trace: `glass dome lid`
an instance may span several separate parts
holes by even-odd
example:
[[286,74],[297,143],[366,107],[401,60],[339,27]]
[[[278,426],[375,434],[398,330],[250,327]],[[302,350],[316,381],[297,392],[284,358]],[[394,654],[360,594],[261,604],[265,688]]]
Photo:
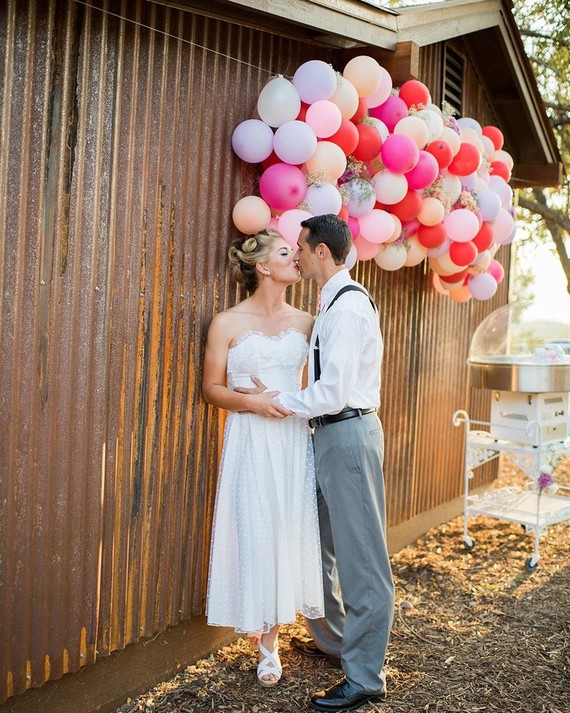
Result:
[[479,324],[472,338],[469,353],[469,363],[477,362],[482,363],[555,364],[570,363],[570,315],[564,319],[557,318],[550,321],[539,315],[533,302],[514,302],[497,309],[490,314]]

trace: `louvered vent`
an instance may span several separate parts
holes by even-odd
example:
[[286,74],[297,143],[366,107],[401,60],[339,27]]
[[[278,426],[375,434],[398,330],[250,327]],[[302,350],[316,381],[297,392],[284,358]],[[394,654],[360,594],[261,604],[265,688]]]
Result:
[[443,90],[443,102],[448,105],[448,110],[456,116],[463,116],[463,110],[464,66],[465,62],[462,56],[448,46],[445,47]]

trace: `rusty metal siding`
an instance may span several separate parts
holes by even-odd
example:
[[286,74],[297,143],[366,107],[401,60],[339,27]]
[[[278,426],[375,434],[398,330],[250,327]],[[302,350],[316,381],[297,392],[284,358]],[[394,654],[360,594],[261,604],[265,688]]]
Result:
[[[71,0],[8,0],[0,5],[0,140],[0,309],[0,544],[0,701],[64,674],[203,611],[213,501],[224,415],[206,406],[200,397],[200,374],[206,327],[215,312],[234,303],[242,293],[227,280],[225,250],[232,235],[231,208],[238,198],[254,189],[256,173],[236,160],[229,147],[234,125],[252,115],[260,89],[273,73],[291,74],[300,63],[317,56],[336,65],[332,51],[140,0],[99,0],[97,10]],[[425,265],[388,274],[369,261],[355,270],[378,301],[386,345],[382,413],[386,434],[386,474],[390,525],[400,523],[460,493],[462,468],[459,436],[450,429],[451,411],[466,404],[465,354],[474,325],[505,298],[504,289],[491,303],[458,305],[434,293]],[[294,304],[315,311],[315,286],[300,284],[289,291]],[[436,88],[440,48],[425,60],[426,81]]]

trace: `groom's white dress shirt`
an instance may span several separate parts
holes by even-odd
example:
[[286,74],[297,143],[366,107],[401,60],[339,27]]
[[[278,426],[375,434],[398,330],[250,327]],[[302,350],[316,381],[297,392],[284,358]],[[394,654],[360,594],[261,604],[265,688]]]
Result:
[[[378,314],[369,301],[368,296],[360,291],[350,291],[342,295],[328,311],[328,305],[340,289],[349,284],[360,285],[352,280],[348,270],[344,269],[333,275],[323,287],[321,293],[321,307],[311,336],[309,356],[309,386],[300,392],[281,392],[275,399],[298,416],[309,418],[340,412],[344,408],[379,408],[381,375],[378,366],[381,362],[383,345],[379,324]],[[314,382],[314,345],[318,333],[321,373],[318,381]]]

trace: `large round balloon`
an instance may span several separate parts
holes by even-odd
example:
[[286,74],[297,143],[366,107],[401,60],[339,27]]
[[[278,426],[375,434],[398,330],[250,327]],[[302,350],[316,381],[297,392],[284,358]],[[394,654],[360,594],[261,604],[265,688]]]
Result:
[[322,170],[327,181],[332,182],[336,182],[346,170],[347,162],[346,156],[341,147],[330,141],[319,141],[314,154],[305,164],[308,173],[314,173]]
[[467,282],[467,286],[471,294],[475,299],[482,300],[487,300],[493,297],[497,290],[497,282],[491,274],[487,273],[472,275]]
[[366,102],[368,107],[371,108],[378,106],[384,102],[390,95],[392,88],[392,79],[390,75],[384,67],[380,66],[380,69],[382,77],[380,84],[374,93],[366,96]]
[[409,136],[405,135],[392,134],[388,136],[382,145],[380,151],[381,158],[386,168],[394,173],[406,173],[415,167],[419,159],[419,150],[417,145]]
[[265,160],[271,155],[273,148],[273,130],[264,122],[257,119],[250,119],[242,122],[236,127],[232,135],[232,146],[236,154],[244,161],[250,163],[259,163]]
[[384,170],[377,173],[373,176],[372,181],[377,200],[386,205],[393,205],[403,200],[408,191],[408,184],[406,178],[403,174],[396,174],[387,170]]
[[302,101],[308,104],[312,104],[317,101],[330,99],[336,90],[337,86],[336,78],[336,74],[332,66],[320,60],[310,60],[299,66],[294,75],[292,82],[296,89]]
[[419,116],[407,116],[400,119],[394,128],[394,135],[404,135],[412,139],[419,149],[423,149],[428,142],[429,134],[429,129],[426,121],[422,120]]
[[377,130],[372,126],[365,124],[360,124],[356,126],[359,136],[359,141],[357,147],[352,153],[357,160],[366,162],[372,160],[378,156],[381,150],[382,140]]
[[313,217],[308,211],[297,209],[292,209],[282,213],[278,219],[278,224],[277,228],[279,232],[288,243],[296,250],[299,235],[301,231],[301,227],[300,223],[308,218]]
[[369,242],[377,244],[388,242],[394,230],[394,222],[392,218],[386,211],[375,209],[359,218],[360,229],[362,237]]
[[444,225],[448,236],[453,240],[459,242],[466,242],[472,240],[477,234],[480,228],[479,220],[473,212],[467,209],[461,208],[451,211],[444,219]]
[[407,249],[402,245],[387,245],[381,247],[379,251],[373,258],[376,263],[383,269],[387,271],[394,271],[400,269],[405,265],[407,257]]
[[436,180],[439,172],[439,167],[437,162],[433,155],[424,150],[420,150],[417,164],[409,171],[405,173],[406,180],[410,189],[419,190],[424,189]]
[[476,147],[469,143],[462,143],[458,151],[449,166],[449,171],[458,176],[465,176],[474,172],[478,169],[481,162],[481,155]]
[[262,121],[272,127],[278,127],[287,122],[294,120],[299,113],[301,102],[298,92],[292,83],[288,80],[282,77],[276,77],[268,82],[261,91],[258,99],[257,106],[258,113]]
[[376,196],[372,182],[359,178],[354,178],[344,184],[344,188],[349,191],[349,199],[347,205],[350,216],[359,218],[370,212],[374,207],[376,200]]
[[339,75],[335,91],[329,100],[336,104],[340,110],[343,118],[348,120],[353,117],[359,106],[359,97],[355,87],[350,82]]
[[318,185],[312,185],[308,187],[305,198],[305,203],[312,215],[336,214],[340,211],[342,204],[342,199],[337,187],[330,183],[325,183]]
[[379,87],[383,79],[383,75],[379,63],[371,57],[364,55],[353,57],[346,65],[343,72],[344,78],[351,82],[356,89],[359,97],[367,97],[374,94]]
[[254,234],[266,229],[271,221],[271,212],[270,208],[264,200],[256,196],[247,196],[240,199],[233,208],[232,217],[235,226],[241,233],[248,234]]
[[393,95],[390,95],[385,102],[378,106],[369,109],[370,116],[375,117],[384,122],[390,132],[393,132],[395,125],[403,118],[408,115],[408,108],[404,101],[398,97]]
[[414,190],[409,190],[403,199],[390,207],[390,212],[398,217],[401,221],[409,221],[417,217],[422,207],[423,202],[420,193]]
[[360,135],[355,124],[351,121],[343,118],[340,127],[337,132],[328,138],[328,141],[332,142],[339,146],[347,157],[354,152],[359,142]]
[[289,121],[279,127],[274,136],[274,150],[278,157],[284,162],[292,164],[303,164],[312,157],[316,150],[317,146],[317,138],[312,128],[304,122],[295,120]]
[[314,131],[317,137],[322,139],[330,137],[338,131],[341,125],[342,119],[341,112],[337,105],[330,101],[324,100],[320,100],[315,102],[307,109],[305,121]]
[[399,92],[399,97],[405,102],[408,107],[414,106],[419,108],[424,107],[430,102],[430,94],[426,85],[414,78],[403,83]]
[[277,163],[266,169],[261,176],[259,183],[260,192],[262,197],[270,207],[278,211],[288,210],[297,207],[303,200],[307,191],[307,183],[303,172],[295,166],[284,163]]

